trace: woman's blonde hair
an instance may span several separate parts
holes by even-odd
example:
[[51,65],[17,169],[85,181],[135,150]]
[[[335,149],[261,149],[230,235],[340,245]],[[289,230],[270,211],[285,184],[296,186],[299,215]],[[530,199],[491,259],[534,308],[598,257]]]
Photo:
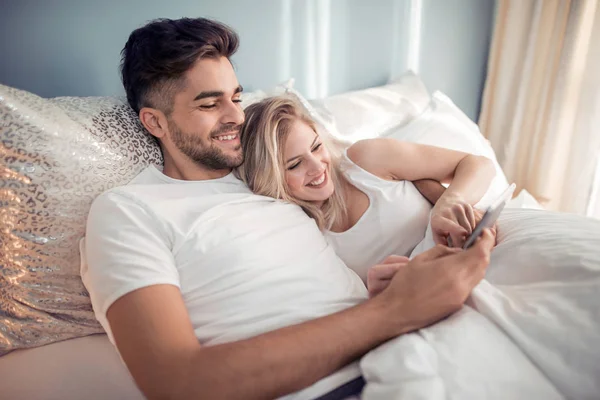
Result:
[[[254,193],[279,199],[301,206],[307,214],[315,220],[320,229],[330,229],[334,222],[346,217],[346,211],[343,186],[343,176],[340,169],[341,153],[346,144],[335,139],[321,129],[317,129],[317,125],[297,99],[291,95],[266,98],[245,108],[245,122],[240,131],[240,138],[245,161],[236,171],[239,178],[243,180]],[[303,121],[318,134],[331,156],[330,170],[329,174],[334,186],[334,194],[319,207],[312,202],[306,201],[293,197],[285,179],[285,166],[283,150],[287,138],[295,121]]]

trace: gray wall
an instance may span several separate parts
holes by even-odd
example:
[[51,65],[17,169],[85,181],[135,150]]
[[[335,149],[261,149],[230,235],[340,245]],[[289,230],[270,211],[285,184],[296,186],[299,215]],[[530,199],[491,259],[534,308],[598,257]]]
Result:
[[415,40],[414,29],[410,35],[411,8],[421,8],[422,23],[416,33],[420,40],[418,70],[430,90],[442,89],[473,119],[478,115],[491,29],[494,0],[231,0],[208,1],[188,0],[171,1],[138,0],[2,0],[0,16],[0,83],[28,90],[45,97],[62,96],[119,95],[123,93],[118,74],[119,53],[130,32],[147,21],[159,17],[205,16],[221,20],[237,30],[241,38],[241,48],[233,59],[241,83],[248,89],[266,89],[290,77],[296,77],[296,87],[308,97],[317,97],[381,84],[410,67],[407,53],[410,40]]
[[488,51],[492,33],[495,2],[486,0],[423,0],[422,40],[420,69],[419,73],[429,88],[444,91],[472,119],[479,115],[480,103],[487,70]]

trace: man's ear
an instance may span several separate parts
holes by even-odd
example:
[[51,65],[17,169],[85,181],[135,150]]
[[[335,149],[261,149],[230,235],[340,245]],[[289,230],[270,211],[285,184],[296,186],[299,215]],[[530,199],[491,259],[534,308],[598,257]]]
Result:
[[168,133],[168,128],[167,119],[163,112],[157,109],[148,107],[143,107],[145,108],[140,109],[139,116],[141,122],[146,129],[154,136],[160,139],[164,137]]

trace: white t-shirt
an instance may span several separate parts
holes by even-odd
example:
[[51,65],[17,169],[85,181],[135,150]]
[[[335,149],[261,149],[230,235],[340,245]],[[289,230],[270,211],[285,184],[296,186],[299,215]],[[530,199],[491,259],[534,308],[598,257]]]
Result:
[[[82,263],[82,278],[89,292],[96,316],[114,343],[105,312],[115,300],[132,291],[155,284],[170,284],[180,288],[197,338],[202,345],[211,345],[243,339],[283,327],[324,316],[354,306],[369,297],[366,289],[359,277],[338,258],[313,221],[299,207],[266,197],[254,195],[245,185],[231,174],[221,179],[202,181],[183,181],[170,178],[151,165],[128,185],[105,192],[94,201],[88,219],[86,238],[82,246],[86,263]],[[357,364],[352,365],[291,397],[295,399],[314,398],[360,375]]]

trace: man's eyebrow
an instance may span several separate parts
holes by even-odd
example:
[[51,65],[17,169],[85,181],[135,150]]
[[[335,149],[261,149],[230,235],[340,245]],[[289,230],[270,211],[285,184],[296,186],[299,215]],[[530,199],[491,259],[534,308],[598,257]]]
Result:
[[[206,92],[202,92],[195,97],[193,101],[197,101],[202,99],[214,97],[222,97],[225,93],[222,91],[204,91]],[[243,87],[241,85],[237,85],[239,86],[234,90],[234,94],[240,93],[243,91]]]
[[[293,157],[287,160],[286,163],[286,164],[291,162],[292,161],[301,157],[301,155],[298,156],[294,157]],[[312,148],[315,144],[318,138],[318,135],[316,134],[314,139],[310,147]]]
[[225,94],[224,93],[223,91],[204,91],[206,92],[202,92],[195,97],[193,101],[197,101],[205,98],[216,97],[221,97]]

